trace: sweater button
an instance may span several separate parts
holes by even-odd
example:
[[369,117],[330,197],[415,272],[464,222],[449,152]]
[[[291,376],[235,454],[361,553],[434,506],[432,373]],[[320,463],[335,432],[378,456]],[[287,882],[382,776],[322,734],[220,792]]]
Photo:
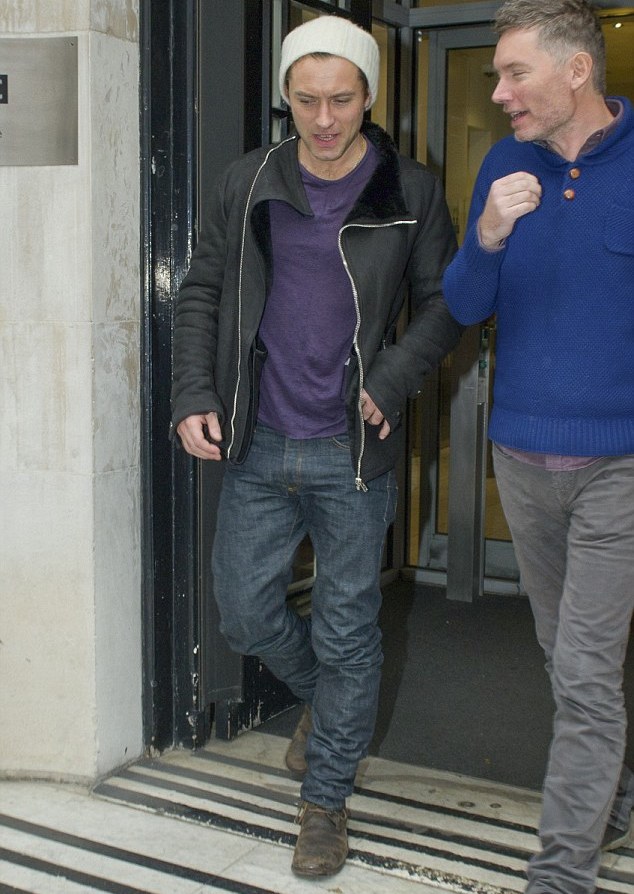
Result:
[[570,170],[569,175],[571,179],[578,179],[581,175],[581,171],[580,169],[575,167]]
[[566,189],[563,194],[565,199],[569,200],[569,201],[574,199],[575,197],[575,190],[573,189]]

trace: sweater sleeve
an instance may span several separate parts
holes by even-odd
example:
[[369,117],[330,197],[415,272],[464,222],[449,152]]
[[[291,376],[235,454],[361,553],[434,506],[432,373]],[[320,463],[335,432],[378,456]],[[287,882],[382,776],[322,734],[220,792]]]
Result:
[[485,204],[489,186],[484,164],[476,182],[472,199],[467,229],[463,244],[446,270],[443,279],[443,290],[447,304],[453,316],[462,324],[468,325],[484,321],[496,311],[496,307],[500,268],[506,253],[505,247],[495,251],[489,251],[481,246],[478,235],[477,224]]

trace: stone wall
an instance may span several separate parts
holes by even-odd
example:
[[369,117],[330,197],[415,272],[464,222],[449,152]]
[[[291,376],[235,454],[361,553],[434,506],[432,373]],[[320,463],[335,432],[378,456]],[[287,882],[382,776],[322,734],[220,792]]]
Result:
[[139,419],[140,296],[139,53],[138,0],[26,0],[22,3],[0,2],[0,39],[73,35],[78,38],[79,128],[79,164],[66,166],[2,166],[0,157],[0,603],[0,775],[38,777],[90,782],[139,755],[142,750]]

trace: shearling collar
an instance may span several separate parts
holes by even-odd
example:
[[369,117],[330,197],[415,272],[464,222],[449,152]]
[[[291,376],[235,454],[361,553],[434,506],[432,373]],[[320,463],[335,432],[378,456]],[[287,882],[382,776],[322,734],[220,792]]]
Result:
[[[380,221],[408,215],[408,211],[401,186],[399,156],[393,141],[382,128],[371,122],[364,122],[362,132],[378,151],[379,163],[354,206],[348,220]],[[257,187],[253,196],[253,204],[275,199],[288,202],[301,213],[312,214],[303,186],[297,154],[297,137],[292,136],[269,152],[268,160],[261,171]]]
[[365,122],[362,128],[363,134],[372,142],[379,154],[379,164],[356,202],[350,217],[357,218],[384,219],[408,214],[401,185],[398,155],[395,145],[387,133],[379,126],[371,122]]

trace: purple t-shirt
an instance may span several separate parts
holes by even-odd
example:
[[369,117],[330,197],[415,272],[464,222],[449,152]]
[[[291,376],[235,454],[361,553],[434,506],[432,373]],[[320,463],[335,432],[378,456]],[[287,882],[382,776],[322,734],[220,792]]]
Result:
[[345,177],[335,181],[323,180],[300,168],[303,183],[314,217],[305,216],[284,202],[275,200],[269,203],[273,261],[272,281],[259,332],[268,353],[261,378],[258,420],[267,426],[295,439],[327,437],[346,431],[344,396],[345,373],[351,350],[356,322],[356,316],[352,288],[338,248],[339,230],[378,163],[378,153],[369,142],[362,162]]

